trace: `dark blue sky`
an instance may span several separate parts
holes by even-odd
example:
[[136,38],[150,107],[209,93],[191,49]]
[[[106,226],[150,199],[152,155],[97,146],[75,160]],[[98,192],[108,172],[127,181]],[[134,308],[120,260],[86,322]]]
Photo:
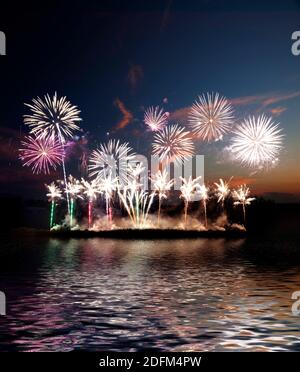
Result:
[[[21,171],[13,149],[17,142],[17,134],[26,130],[22,125],[23,103],[38,95],[57,92],[66,96],[82,110],[83,130],[90,133],[90,146],[97,142],[106,140],[108,131],[112,137],[130,140],[136,151],[145,152],[150,144],[149,135],[145,134],[142,121],[144,108],[150,105],[160,105],[170,112],[174,120],[184,121],[186,111],[198,94],[208,91],[217,91],[233,100],[239,118],[250,113],[264,112],[273,114],[283,127],[286,137],[285,150],[278,168],[267,174],[254,176],[241,169],[219,162],[218,149],[214,151],[198,144],[198,152],[207,154],[206,173],[208,178],[231,176],[233,172],[237,177],[247,179],[260,192],[299,193],[300,177],[295,170],[300,153],[299,146],[300,57],[293,56],[291,52],[291,33],[300,29],[300,1],[160,1],[107,1],[91,2],[84,6],[75,1],[70,5],[62,5],[57,1],[41,10],[37,7],[11,8],[0,14],[0,30],[7,34],[7,56],[0,57],[1,94],[0,111],[2,159],[1,191],[5,190],[10,178],[14,183],[14,191],[22,181],[14,175]],[[34,182],[40,183],[40,179],[34,178]]]

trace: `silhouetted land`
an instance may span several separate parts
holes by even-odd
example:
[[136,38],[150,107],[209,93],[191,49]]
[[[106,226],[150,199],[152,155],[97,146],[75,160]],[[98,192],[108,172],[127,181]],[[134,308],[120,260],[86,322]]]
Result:
[[[300,204],[279,204],[259,198],[253,204],[247,207],[247,226],[248,234],[257,236],[262,235],[276,234],[285,235],[300,235]],[[11,198],[5,196],[0,198],[1,208],[0,220],[2,228],[6,231],[21,227],[27,227],[46,230],[48,229],[49,213],[49,204],[45,201],[26,201],[21,198]],[[147,230],[146,232],[142,230],[121,230],[116,235],[116,231],[101,232],[102,236],[129,238],[137,238],[146,239],[146,235],[150,235],[155,238],[164,235],[170,238],[204,236],[220,236],[225,233],[221,232],[178,231],[170,230],[163,232],[159,230]],[[242,208],[240,206],[232,207],[232,201],[228,200],[227,205],[225,206],[229,224],[243,222]],[[181,216],[183,204],[171,206],[164,206],[162,213],[169,217],[177,218]],[[213,201],[208,204],[208,217],[213,222],[221,215],[220,207]],[[199,202],[190,205],[189,214],[203,221],[202,209],[199,206]],[[83,206],[78,206],[79,217],[83,217],[86,210]],[[79,233],[83,236],[88,236],[95,233],[86,231]],[[243,233],[244,232],[227,231],[226,234],[231,235]],[[154,203],[152,212],[155,213],[156,206]],[[72,236],[76,236],[77,232],[72,232]]]

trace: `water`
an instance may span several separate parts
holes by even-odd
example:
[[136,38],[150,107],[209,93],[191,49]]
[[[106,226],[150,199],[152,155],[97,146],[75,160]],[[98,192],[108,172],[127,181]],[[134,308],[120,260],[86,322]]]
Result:
[[59,240],[29,236],[2,237],[0,260],[0,289],[7,294],[7,317],[0,317],[0,350],[41,351],[60,351],[83,350],[99,351],[112,350],[133,351],[149,349],[159,351],[189,351],[278,350],[300,351],[300,318],[291,314],[292,292],[300,289],[300,263],[297,241],[284,239],[260,240],[243,239],[239,240],[209,239],[162,241],[128,241],[93,238],[84,240]]

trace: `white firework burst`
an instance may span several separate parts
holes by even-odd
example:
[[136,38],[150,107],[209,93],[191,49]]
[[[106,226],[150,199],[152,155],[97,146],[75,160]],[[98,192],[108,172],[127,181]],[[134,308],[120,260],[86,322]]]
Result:
[[278,156],[283,146],[282,142],[284,137],[278,124],[274,124],[272,118],[264,115],[257,117],[251,116],[244,121],[235,132],[235,135],[232,141],[231,150],[236,160],[237,160],[243,165],[260,169],[272,166],[276,164],[278,160]]
[[69,195],[72,198],[70,199],[74,199],[78,198],[83,199],[82,195],[81,195],[83,188],[83,187],[79,180],[78,180],[71,175],[69,175],[67,184],[66,185],[65,189],[65,193]]
[[169,117],[169,113],[168,112],[164,112],[163,109],[160,109],[159,106],[154,107],[156,108],[152,107],[148,108],[145,112],[144,117],[144,121],[145,123],[151,131],[156,132],[156,131],[160,131],[164,128],[167,123],[168,117]]
[[216,195],[218,199],[217,202],[222,204],[224,207],[224,202],[226,198],[229,194],[230,192],[229,183],[231,179],[230,177],[230,180],[227,182],[222,179],[219,179],[220,182],[219,183],[215,182],[214,184],[216,187]]
[[46,195],[49,199],[50,201],[54,201],[62,198],[62,192],[60,188],[55,184],[55,182],[50,183],[52,184],[46,185],[45,185],[48,190],[48,193]]
[[32,133],[38,136],[50,135],[53,136],[57,135],[63,143],[66,137],[71,137],[75,131],[80,129],[77,123],[82,120],[79,116],[80,110],[69,102],[66,97],[58,97],[56,91],[54,95],[52,98],[47,93],[43,99],[39,97],[33,99],[31,104],[24,103],[31,109],[31,115],[24,115],[24,124],[29,126]]
[[222,139],[224,135],[231,131],[233,124],[234,117],[233,114],[233,109],[231,105],[225,97],[221,97],[218,93],[214,94],[207,93],[206,95],[199,96],[192,106],[189,115],[189,125],[196,136],[204,141],[216,141]]
[[165,127],[162,131],[155,134],[154,139],[152,146],[153,152],[152,150],[153,155],[158,156],[161,161],[180,163],[182,161],[190,157],[194,154],[194,145],[190,133],[183,128],[177,124]]
[[89,166],[90,176],[95,178],[97,182],[101,182],[101,180],[109,175],[111,175],[118,178],[121,185],[125,185],[127,181],[128,175],[128,163],[135,160],[136,155],[131,148],[128,143],[122,143],[118,140],[109,140],[109,142],[105,144],[100,144],[99,148],[93,151],[90,158],[89,162]]

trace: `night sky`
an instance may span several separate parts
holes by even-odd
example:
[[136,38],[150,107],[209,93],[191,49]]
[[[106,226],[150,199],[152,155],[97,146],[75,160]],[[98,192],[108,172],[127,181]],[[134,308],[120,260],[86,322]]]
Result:
[[144,131],[143,112],[149,105],[159,105],[171,113],[171,121],[184,123],[189,108],[198,95],[207,92],[218,92],[231,100],[236,111],[237,123],[246,115],[264,113],[273,115],[276,122],[280,122],[285,134],[284,147],[278,168],[265,172],[255,173],[231,163],[222,150],[228,140],[208,145],[196,142],[197,153],[205,155],[205,180],[211,182],[220,177],[228,178],[233,175],[236,182],[248,182],[256,194],[264,194],[279,201],[300,201],[300,174],[299,170],[300,148],[300,58],[291,54],[291,34],[300,28],[300,1],[186,1],[167,0],[163,1],[98,1],[84,6],[75,1],[70,5],[63,5],[58,1],[52,1],[51,6],[37,7],[26,4],[23,9],[15,7],[0,12],[0,30],[5,32],[7,40],[7,56],[0,56],[1,99],[0,104],[0,151],[1,155],[0,192],[4,194],[40,197],[44,191],[43,183],[62,176],[59,172],[50,176],[33,176],[29,168],[23,168],[17,157],[20,138],[28,131],[23,124],[22,116],[28,112],[23,103],[46,93],[64,95],[82,110],[82,129],[67,166],[75,176],[79,176],[78,161],[81,155],[81,148],[94,148],[97,143],[113,138],[129,141],[136,152],[149,155],[151,148],[151,134]]

